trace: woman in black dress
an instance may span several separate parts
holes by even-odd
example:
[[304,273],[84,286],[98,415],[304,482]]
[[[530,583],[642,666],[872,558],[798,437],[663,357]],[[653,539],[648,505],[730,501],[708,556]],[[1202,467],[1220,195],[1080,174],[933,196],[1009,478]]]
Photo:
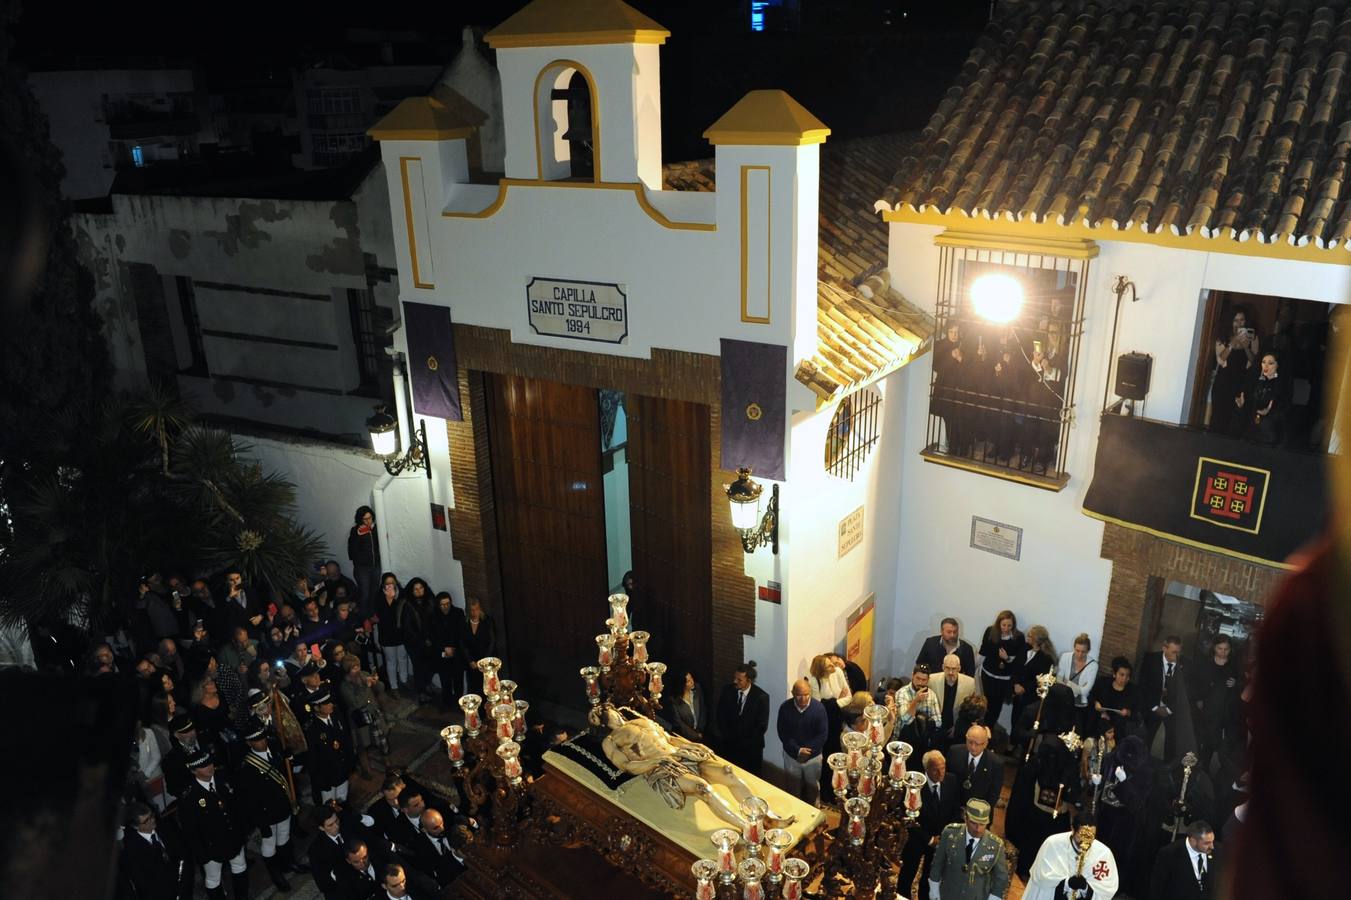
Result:
[[1259,355],[1259,342],[1254,329],[1248,327],[1248,318],[1245,310],[1239,308],[1234,311],[1231,330],[1227,338],[1215,340],[1214,349],[1215,372],[1211,390],[1211,404],[1210,431],[1237,436],[1244,431],[1245,416],[1239,404],[1239,396],[1249,381]]
[[1026,636],[1028,646],[1024,654],[1024,663],[1018,679],[1012,685],[1013,696],[1011,721],[1015,744],[1022,745],[1028,736],[1020,733],[1020,724],[1026,710],[1030,707],[1035,710],[1040,703],[1037,693],[1038,677],[1054,671],[1057,655],[1046,628],[1035,624],[1028,629]]
[[1132,666],[1127,658],[1119,656],[1112,660],[1112,681],[1099,680],[1090,693],[1089,706],[1095,723],[1094,734],[1101,734],[1108,727],[1114,727],[1118,742],[1130,735],[1141,734],[1143,730],[1141,704],[1137,687],[1131,682]]
[[982,682],[988,703],[986,722],[993,726],[998,720],[1003,707],[1012,694],[1012,686],[1019,681],[1028,650],[1027,642],[1022,632],[1017,630],[1015,614],[1010,610],[1002,610],[997,614],[994,624],[986,629],[980,648]]
[[466,603],[466,625],[463,633],[462,654],[468,672],[467,687],[470,693],[483,693],[483,676],[476,666],[477,661],[483,658],[496,656],[496,639],[494,622],[483,609],[480,601],[476,598],[467,598]]
[[1290,379],[1279,377],[1279,361],[1275,353],[1269,351],[1261,359],[1260,375],[1246,396],[1240,393],[1239,402],[1240,410],[1247,414],[1246,435],[1252,441],[1270,447],[1279,446],[1283,441],[1286,421],[1291,401]]

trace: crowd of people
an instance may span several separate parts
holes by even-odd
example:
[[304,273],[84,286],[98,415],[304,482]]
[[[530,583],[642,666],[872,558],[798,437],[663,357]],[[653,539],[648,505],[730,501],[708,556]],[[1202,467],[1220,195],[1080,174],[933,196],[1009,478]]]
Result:
[[1236,308],[1227,332],[1216,338],[1213,349],[1213,371],[1210,394],[1210,430],[1236,437],[1244,437],[1267,446],[1278,446],[1284,441],[1293,398],[1293,385],[1290,377],[1281,378],[1281,351],[1276,348],[1281,342],[1281,331],[1264,340],[1251,325],[1246,310]]
[[944,420],[947,453],[1043,474],[1055,468],[1068,365],[1062,345],[1060,323],[1049,322],[1044,337],[1025,349],[1012,328],[988,338],[982,333],[965,334],[963,329],[972,327],[951,319],[934,349],[934,380],[931,412]]
[[[1136,900],[1211,896],[1212,855],[1245,816],[1247,793],[1245,675],[1227,636],[1218,633],[1208,641],[1209,658],[1194,663],[1181,657],[1181,639],[1171,635],[1144,658],[1137,680],[1132,662],[1121,656],[1100,667],[1087,634],[1077,635],[1071,649],[1059,653],[1042,625],[1019,630],[1014,612],[1003,609],[975,647],[961,637],[958,621],[944,618],[939,634],[926,639],[908,677],[885,679],[871,692],[865,672],[833,653],[818,654],[778,708],[775,724],[790,788],[804,801],[822,805],[831,800],[829,770],[823,764],[847,732],[863,728],[862,711],[876,702],[888,707],[894,738],[907,742],[927,779],[918,825],[905,846],[900,875],[901,897],[985,898],[1003,891],[996,869],[1010,859],[1032,896],[1110,896],[1117,890]],[[722,756],[758,774],[771,704],[748,663],[719,696],[716,716]],[[988,858],[988,894],[942,865],[945,841],[962,850],[962,834],[970,844],[957,868]],[[1094,859],[1097,876],[1077,872],[1079,858]],[[1001,832],[995,836],[993,810],[1006,808]],[[1038,892],[1053,872],[1061,873],[1044,895]],[[1009,728],[999,722],[1005,705],[1010,706]],[[987,834],[1008,840],[996,851]]]
[[[329,559],[279,593],[248,584],[239,570],[193,578],[149,572],[88,656],[88,675],[125,681],[138,711],[119,882],[122,897],[190,898],[199,872],[209,898],[223,898],[228,890],[236,900],[250,896],[245,844],[257,837],[257,852],[275,888],[290,890],[288,875],[309,871],[327,900],[434,896],[463,870],[463,849],[477,825],[461,813],[462,797],[436,797],[388,765],[389,722],[401,703],[437,704],[458,714],[458,697],[480,686],[475,661],[497,653],[496,625],[472,597],[460,609],[448,592],[434,592],[425,580],[382,572],[373,514],[366,506],[357,510],[348,546],[354,579]],[[352,806],[351,777],[376,778],[385,769],[383,796],[365,813]],[[524,754],[534,769],[550,728],[534,719]],[[303,820],[317,829],[306,853],[293,849]]]

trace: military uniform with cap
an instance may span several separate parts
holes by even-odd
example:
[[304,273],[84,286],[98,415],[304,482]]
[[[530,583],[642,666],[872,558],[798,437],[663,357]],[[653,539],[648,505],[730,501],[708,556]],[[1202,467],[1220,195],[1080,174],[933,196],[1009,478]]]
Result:
[[201,750],[206,748],[197,735],[194,721],[187,713],[179,713],[169,721],[170,739],[170,748],[164,755],[162,766],[166,788],[170,794],[177,798],[181,798],[187,790],[192,780],[191,773],[187,766],[188,761]]
[[991,819],[991,805],[984,800],[972,799],[965,804],[964,813],[967,821],[986,825],[987,830],[978,839],[971,836],[966,822],[947,825],[940,836],[929,875],[929,900],[986,900],[1003,897],[1010,879],[1003,840],[988,830]]
[[214,766],[211,754],[202,749],[186,763],[191,773],[189,787],[178,803],[178,818],[195,860],[203,865],[208,897],[212,900],[223,900],[224,894],[221,881],[223,863],[229,863],[233,879],[233,893],[235,900],[248,900],[247,864],[244,853],[244,845],[251,828],[242,797],[219,771],[208,771],[205,767]]
[[[281,890],[290,890],[281,871],[285,869],[296,871],[290,840],[292,815],[295,811],[294,788],[287,763],[278,740],[268,726],[258,716],[251,716],[243,738],[251,745],[237,771],[237,781],[251,824],[259,830],[261,838],[261,854],[273,883]],[[267,743],[261,751],[253,745],[263,741]]]
[[313,698],[314,717],[305,727],[308,750],[307,766],[314,790],[320,794],[320,802],[327,802],[332,799],[346,801],[349,775],[356,764],[350,732],[342,715],[334,710],[326,722],[319,711],[324,705],[333,703],[333,698],[327,689],[320,689]]

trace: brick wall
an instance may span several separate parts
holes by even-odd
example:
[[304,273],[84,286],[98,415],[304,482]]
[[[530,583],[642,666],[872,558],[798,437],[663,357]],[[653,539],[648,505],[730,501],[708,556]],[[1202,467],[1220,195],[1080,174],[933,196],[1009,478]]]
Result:
[[467,595],[480,597],[489,613],[498,612],[502,600],[495,516],[486,423],[483,372],[513,375],[699,403],[709,406],[710,447],[712,627],[712,665],[714,684],[706,686],[713,698],[719,685],[730,681],[733,668],[743,660],[743,637],[755,631],[755,583],[745,573],[740,538],[731,527],[724,487],[735,475],[720,469],[720,361],[709,355],[654,349],[649,360],[513,344],[508,331],[456,324],[455,337],[465,421],[447,423],[455,504],[449,515],[454,551],[463,568]]
[[1106,523],[1100,556],[1113,563],[1099,659],[1103,661],[1119,654],[1134,660],[1141,649],[1142,629],[1151,578],[1182,582],[1207,589],[1240,597],[1255,603],[1263,603],[1283,574],[1283,570],[1183,545],[1115,524]]

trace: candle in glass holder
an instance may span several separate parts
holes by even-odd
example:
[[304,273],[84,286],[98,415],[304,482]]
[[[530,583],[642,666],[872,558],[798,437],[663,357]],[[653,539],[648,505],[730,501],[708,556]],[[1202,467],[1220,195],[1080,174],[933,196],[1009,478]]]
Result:
[[664,688],[663,677],[667,669],[666,664],[659,662],[654,662],[646,664],[646,670],[649,676],[648,689],[654,700],[659,700]]
[[866,707],[863,712],[863,716],[866,722],[865,732],[874,747],[879,747],[886,743],[887,733],[886,725],[889,715],[889,711],[885,705],[873,704]]
[[506,679],[502,679],[499,683],[498,690],[499,702],[508,703],[514,702],[514,692],[517,688],[516,682]]
[[747,846],[748,853],[753,856],[758,856],[760,852],[760,847],[764,834],[764,820],[769,811],[768,803],[761,798],[752,796],[740,801],[740,811],[743,818],[742,837]]
[[596,635],[595,641],[598,647],[598,664],[602,671],[608,672],[613,660],[615,641],[613,634]]
[[479,709],[483,699],[476,694],[465,694],[458,702],[464,714],[464,731],[471,738],[478,736],[481,725]]
[[927,781],[926,775],[921,772],[915,771],[906,773],[904,781],[906,791],[905,802],[906,818],[913,820],[919,817],[921,804],[922,790]]
[[844,803],[844,810],[848,817],[847,832],[851,845],[858,846],[863,843],[866,833],[865,821],[870,809],[870,801],[863,797],[852,797]]
[[478,668],[483,674],[483,691],[485,695],[500,692],[500,682],[499,671],[502,664],[501,659],[494,657],[486,657],[479,660],[476,664]]
[[783,872],[785,879],[782,895],[782,900],[803,900],[805,892],[805,881],[810,874],[811,869],[809,863],[799,858],[791,857],[783,861]]
[[512,721],[513,731],[513,739],[523,738],[526,730],[526,714],[529,707],[529,702],[522,700],[514,701],[515,714]]
[[440,733],[442,739],[446,746],[449,760],[454,768],[462,768],[464,764],[463,759],[463,749],[462,738],[464,730],[460,725],[451,725],[443,728]]
[[691,868],[692,873],[696,879],[696,887],[695,900],[716,900],[716,887],[714,880],[719,871],[718,862],[711,859],[700,859],[695,861]]
[[755,858],[749,858],[742,861],[738,867],[738,871],[743,885],[743,900],[764,900],[764,891],[762,883],[766,870],[765,863]]
[[634,662],[640,665],[646,663],[649,657],[647,644],[650,639],[650,632],[642,631],[633,631],[629,636],[632,646],[631,654]]
[[826,761],[832,771],[832,788],[837,798],[842,800],[847,796],[849,787],[848,762],[848,755],[842,752],[836,752],[829,755]]
[[600,702],[601,694],[599,682],[601,671],[598,666],[588,666],[580,668],[579,673],[584,680],[587,699],[591,706],[597,706]]
[[891,758],[888,771],[889,781],[893,789],[900,789],[904,781],[907,770],[906,761],[913,752],[913,747],[908,743],[901,741],[892,741],[887,744],[885,749]]
[[871,799],[875,791],[879,769],[877,761],[870,758],[865,758],[860,767],[857,788],[857,792],[860,797]]
[[629,621],[626,607],[629,601],[628,595],[621,593],[610,594],[608,601],[611,613],[610,618],[614,620],[614,625],[618,631],[626,633],[629,627]]
[[519,759],[520,745],[510,739],[500,744],[495,752],[503,761],[505,775],[512,786],[519,786],[522,781],[522,766]]
[[782,881],[785,855],[794,842],[793,836],[788,830],[780,828],[772,828],[765,833],[767,879],[772,882]]
[[865,753],[872,745],[865,733],[850,731],[841,736],[841,744],[848,757],[848,768],[851,773],[857,773]]
[[713,844],[718,849],[717,862],[720,881],[730,884],[736,879],[735,847],[739,837],[737,832],[731,829],[725,828],[714,831],[710,838]]
[[514,736],[513,721],[515,714],[515,706],[504,703],[499,703],[491,708],[491,716],[496,723],[495,732],[499,741],[505,741],[512,740]]

